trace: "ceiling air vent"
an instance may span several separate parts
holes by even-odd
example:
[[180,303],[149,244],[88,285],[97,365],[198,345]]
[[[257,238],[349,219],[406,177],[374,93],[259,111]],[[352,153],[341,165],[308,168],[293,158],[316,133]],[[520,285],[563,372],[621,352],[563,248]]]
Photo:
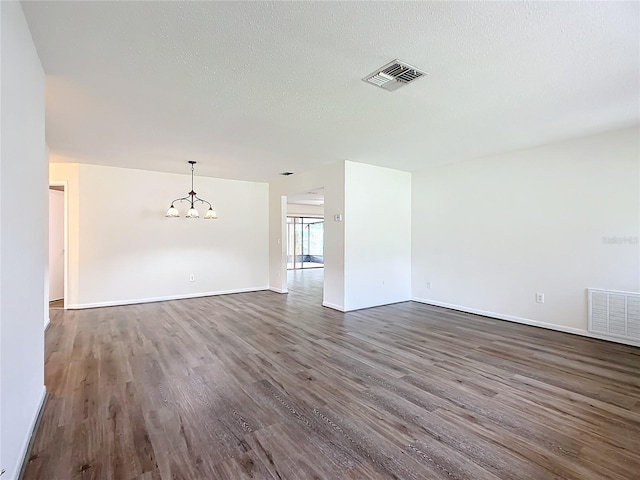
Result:
[[410,65],[396,59],[390,63],[375,71],[363,78],[363,81],[372,84],[389,91],[394,91],[403,86],[425,75],[425,73]]

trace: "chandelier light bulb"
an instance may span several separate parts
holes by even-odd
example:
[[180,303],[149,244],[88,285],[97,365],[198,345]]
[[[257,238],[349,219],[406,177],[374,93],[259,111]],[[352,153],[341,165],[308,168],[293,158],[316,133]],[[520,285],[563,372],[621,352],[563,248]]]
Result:
[[217,215],[215,211],[210,207],[206,213],[204,217],[206,219],[217,219]]
[[195,208],[193,204],[192,204],[186,215],[187,218],[199,218],[199,214],[197,210]]
[[179,213],[177,209],[173,204],[172,204],[168,210],[167,209],[166,217],[171,218],[179,217]]

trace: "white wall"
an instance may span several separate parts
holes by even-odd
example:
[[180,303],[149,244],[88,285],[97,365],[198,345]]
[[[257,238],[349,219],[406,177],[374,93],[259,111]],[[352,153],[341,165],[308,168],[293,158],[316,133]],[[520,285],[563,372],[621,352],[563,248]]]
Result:
[[[499,314],[580,333],[587,328],[586,288],[591,287],[636,292],[640,291],[640,246],[636,243],[606,244],[602,237],[633,237],[637,243],[640,227],[640,135],[637,127],[621,130],[434,169],[413,176],[413,297],[421,300]],[[535,292],[545,293],[545,304],[535,303]]]
[[348,161],[345,165],[345,311],[411,300],[411,173]]
[[0,468],[7,469],[1,480],[13,480],[17,477],[44,394],[44,336],[43,327],[45,296],[45,274],[47,267],[47,193],[48,189],[44,107],[44,74],[30,35],[20,4],[16,2],[0,2],[1,32],[1,78],[0,217]]
[[324,211],[327,219],[324,226],[324,277],[323,304],[340,310],[344,309],[344,223],[332,221],[335,214],[344,214],[344,162],[340,161],[311,171],[276,178],[269,185],[269,287],[278,292],[287,292],[286,258],[286,216],[287,210],[286,195],[313,190],[324,187],[325,201]]
[[49,258],[49,301],[62,299],[64,295],[64,191],[49,189],[49,248],[48,252]]
[[[200,207],[201,219],[184,219],[188,204],[176,204],[183,214],[181,218],[164,218],[165,212],[174,198],[186,195],[190,188],[190,176],[139,170],[79,164],[51,164],[50,181],[67,181],[69,201],[69,297],[66,305],[71,308],[118,304],[221,293],[264,289],[268,287],[268,185],[264,183],[235,181],[196,176],[195,189],[200,197],[212,202],[219,220],[204,220],[205,207]],[[190,281],[190,274],[195,274],[195,282]]]

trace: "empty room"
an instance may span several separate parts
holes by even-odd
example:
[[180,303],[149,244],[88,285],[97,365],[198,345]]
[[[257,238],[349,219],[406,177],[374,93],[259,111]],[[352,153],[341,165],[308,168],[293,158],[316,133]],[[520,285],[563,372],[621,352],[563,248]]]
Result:
[[640,480],[640,2],[298,2],[56,1],[0,1],[0,480],[389,480]]

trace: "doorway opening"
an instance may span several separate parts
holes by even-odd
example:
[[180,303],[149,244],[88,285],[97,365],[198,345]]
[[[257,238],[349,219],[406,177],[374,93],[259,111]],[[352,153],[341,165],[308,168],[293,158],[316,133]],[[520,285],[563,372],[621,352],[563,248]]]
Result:
[[324,218],[314,217],[292,216],[287,216],[287,270],[293,270],[311,268],[320,268],[324,267]]
[[66,185],[62,182],[52,182],[49,187],[49,257],[48,268],[49,276],[48,280],[49,288],[48,290],[49,308],[60,309],[66,308],[67,298],[67,281],[66,254],[67,250],[66,221],[66,211],[67,207],[66,190]]
[[324,286],[325,249],[324,208],[324,188],[317,188],[296,194],[289,194],[286,198],[285,230],[282,232],[286,235],[283,253],[286,248],[286,261],[287,289],[290,293],[316,297],[322,303]]

